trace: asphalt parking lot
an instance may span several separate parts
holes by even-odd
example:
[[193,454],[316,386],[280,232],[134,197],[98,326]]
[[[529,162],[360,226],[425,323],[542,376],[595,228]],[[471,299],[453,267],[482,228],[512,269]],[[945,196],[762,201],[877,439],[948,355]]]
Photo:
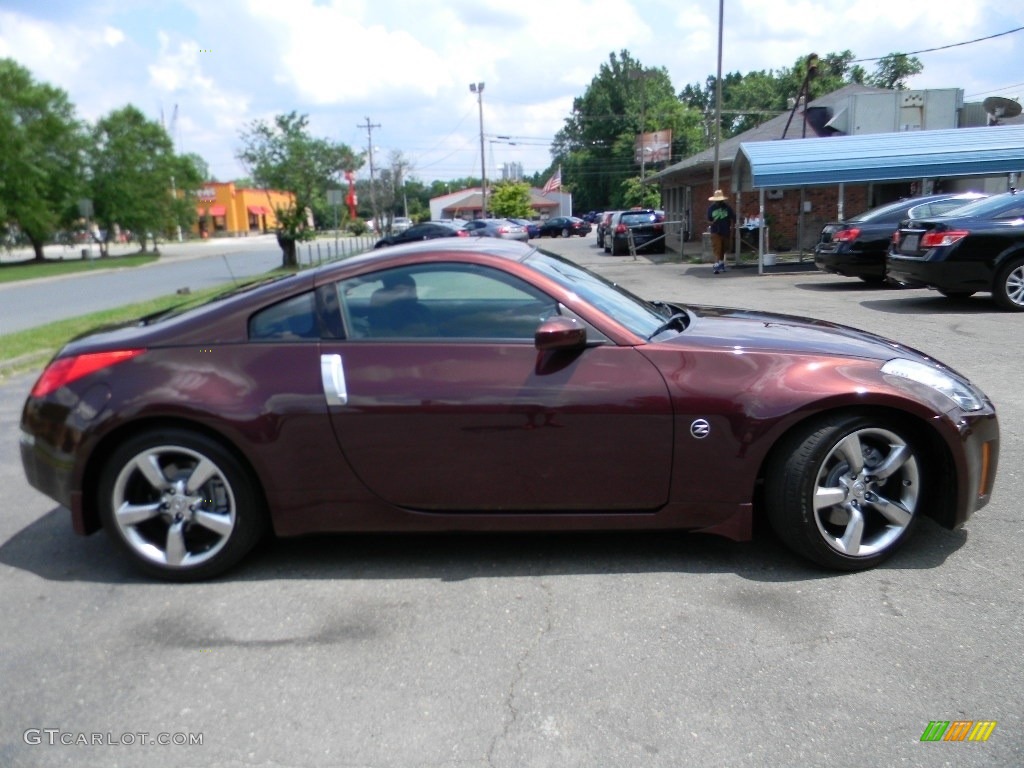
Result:
[[[953,302],[928,291],[884,289],[807,270],[758,275],[752,266],[713,276],[710,265],[605,256],[590,237],[541,243],[648,297],[809,315],[880,333],[932,353],[980,384],[999,408],[1003,441],[993,501],[956,533],[923,520],[911,544],[877,570],[844,576],[808,567],[767,536],[743,545],[700,535],[337,536],[270,542],[221,580],[190,586],[142,580],[99,534],[83,540],[72,533],[67,512],[26,486],[17,453],[18,412],[35,374],[0,380],[0,484],[5,490],[0,518],[0,766],[371,766],[378,768],[453,766],[1019,766],[1023,764],[1024,592],[1020,498],[1024,484],[1024,408],[1018,347],[1024,316],[998,311],[985,295]],[[921,742],[930,721],[996,721],[986,742]]]

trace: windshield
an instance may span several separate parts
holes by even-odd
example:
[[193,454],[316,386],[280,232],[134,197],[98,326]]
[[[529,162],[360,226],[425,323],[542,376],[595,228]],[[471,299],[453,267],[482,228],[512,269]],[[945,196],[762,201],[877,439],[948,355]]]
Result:
[[554,254],[537,250],[526,259],[525,263],[556,282],[617,321],[637,335],[648,338],[662,326],[668,316],[652,304],[598,275]]
[[903,199],[874,208],[853,217],[848,220],[850,222],[865,222],[893,220],[898,220],[909,205],[913,204],[915,201],[911,199]]

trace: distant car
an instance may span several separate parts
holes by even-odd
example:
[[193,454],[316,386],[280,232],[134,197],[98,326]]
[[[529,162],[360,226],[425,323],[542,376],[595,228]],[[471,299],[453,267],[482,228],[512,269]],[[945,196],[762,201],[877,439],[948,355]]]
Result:
[[637,252],[665,253],[664,211],[649,209],[635,209],[615,212],[610,220],[603,244],[605,252],[614,255],[621,255],[629,253],[629,240],[631,236]]
[[974,202],[943,217],[905,220],[899,224],[886,262],[887,278],[905,286],[933,288],[948,298],[964,298],[980,291],[990,293],[997,304],[1007,310],[1024,312],[1024,192],[1007,192]]
[[592,228],[589,223],[578,217],[565,217],[561,216],[549,219],[540,224],[538,237],[570,237],[576,235],[583,237],[590,233]]
[[476,219],[466,222],[463,228],[470,236],[492,237],[509,240],[526,242],[529,238],[526,227],[508,219]]
[[962,192],[937,194],[903,199],[870,209],[843,222],[832,222],[824,225],[815,248],[815,264],[820,271],[859,279],[871,283],[882,283],[885,279],[886,257],[893,235],[901,220],[908,218],[926,218],[943,215],[986,195],[978,192]]
[[[186,581],[212,577],[239,562],[269,530],[283,537],[323,532],[405,532],[689,529],[749,540],[761,518],[771,524],[788,547],[822,566],[853,572],[875,566],[906,543],[924,516],[955,529],[988,503],[999,465],[999,427],[994,407],[984,393],[953,369],[897,342],[818,319],[646,300],[565,259],[524,244],[492,238],[452,238],[376,251],[263,282],[191,309],[164,313],[74,338],[51,359],[24,402],[18,440],[27,482],[66,508],[77,534],[104,529],[126,557],[151,576]],[[896,568],[911,567],[950,546],[930,532],[921,552]],[[65,555],[81,573],[106,554],[92,548]],[[723,567],[737,567],[731,551],[721,557]]]
[[531,239],[539,237],[539,223],[531,220],[515,218],[508,219],[509,220],[526,228],[528,237],[528,239]]
[[409,227],[405,231],[384,237],[377,241],[374,247],[379,248],[410,242],[446,237],[465,237],[469,234],[464,231],[460,225],[452,224],[445,222],[426,222]]
[[606,234],[612,217],[617,211],[605,211],[600,216],[594,226],[596,234],[597,246],[603,248]]
[[395,217],[392,224],[392,233],[401,233],[413,226],[413,222],[410,218],[404,217]]

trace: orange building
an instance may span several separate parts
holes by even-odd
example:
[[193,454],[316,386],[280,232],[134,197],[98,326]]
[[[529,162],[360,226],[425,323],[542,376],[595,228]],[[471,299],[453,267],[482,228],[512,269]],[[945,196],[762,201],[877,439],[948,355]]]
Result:
[[273,231],[277,226],[276,208],[290,208],[294,203],[293,193],[274,190],[236,188],[234,182],[207,182],[197,193],[197,208],[198,220],[192,232],[201,237],[218,236],[236,236]]

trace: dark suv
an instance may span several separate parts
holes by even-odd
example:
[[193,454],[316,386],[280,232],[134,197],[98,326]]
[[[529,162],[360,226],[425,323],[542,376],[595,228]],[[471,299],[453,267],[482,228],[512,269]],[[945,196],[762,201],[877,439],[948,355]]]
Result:
[[979,291],[991,293],[996,303],[1007,310],[1024,311],[1024,192],[1012,191],[977,201],[945,217],[906,220],[900,223],[887,258],[887,278],[906,286],[934,288],[949,298],[968,297]]
[[913,217],[922,218],[943,215],[985,195],[975,192],[946,193],[903,199],[876,207],[842,222],[831,222],[822,229],[815,250],[815,264],[819,270],[849,277],[857,277],[866,282],[881,283],[885,280],[886,256],[893,234],[901,220]]
[[611,219],[604,237],[604,251],[613,255],[629,254],[629,241],[631,236],[636,251],[665,253],[664,211],[649,209],[635,209],[615,212]]

